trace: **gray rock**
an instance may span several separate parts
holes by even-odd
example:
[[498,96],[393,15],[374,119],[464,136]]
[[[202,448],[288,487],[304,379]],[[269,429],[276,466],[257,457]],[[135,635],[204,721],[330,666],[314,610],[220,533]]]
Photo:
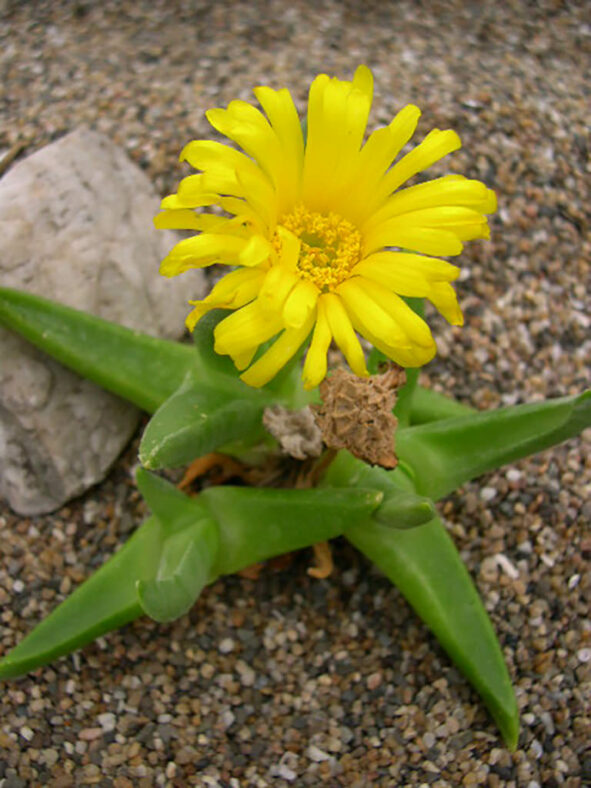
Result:
[[[121,150],[100,134],[82,128],[39,151],[9,170],[0,181],[0,222],[3,252],[0,261],[0,284],[33,292],[156,336],[175,338],[182,334],[188,298],[202,295],[205,280],[198,270],[185,278],[165,279],[158,274],[158,264],[177,239],[173,233],[154,230],[151,222],[159,201],[147,177]],[[50,512],[102,479],[131,436],[140,417],[137,409],[75,375],[12,333],[0,328],[0,493],[19,514],[37,514]]]

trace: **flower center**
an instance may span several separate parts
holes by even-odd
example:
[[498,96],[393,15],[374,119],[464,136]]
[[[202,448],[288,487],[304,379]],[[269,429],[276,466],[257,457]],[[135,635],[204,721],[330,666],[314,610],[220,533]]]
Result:
[[297,270],[302,278],[310,280],[323,292],[332,290],[349,277],[351,269],[361,260],[361,235],[353,224],[335,213],[323,214],[309,210],[300,204],[290,213],[282,217],[280,221],[281,225],[296,235],[301,241]]

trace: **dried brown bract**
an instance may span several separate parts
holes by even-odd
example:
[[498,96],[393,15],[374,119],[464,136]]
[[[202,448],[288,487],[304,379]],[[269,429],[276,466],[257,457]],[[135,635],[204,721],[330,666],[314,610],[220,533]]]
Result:
[[319,385],[323,405],[313,406],[317,423],[322,433],[324,443],[331,449],[346,449],[358,458],[375,465],[390,469],[396,467],[398,461],[395,454],[394,437],[397,420],[392,412],[396,399],[396,391],[404,384],[406,377],[404,370],[393,365],[383,374],[362,378],[341,369],[337,370]]
[[309,458],[319,457],[323,449],[322,436],[309,407],[294,411],[289,410],[279,405],[274,405],[265,409],[263,416],[263,424],[266,429],[278,442],[283,452],[299,460],[305,460]]

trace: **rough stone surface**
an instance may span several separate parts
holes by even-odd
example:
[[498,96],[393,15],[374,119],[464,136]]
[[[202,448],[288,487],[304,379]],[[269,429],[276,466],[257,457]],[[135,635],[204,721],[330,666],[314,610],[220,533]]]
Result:
[[[0,283],[4,286],[22,288],[160,337],[180,336],[186,300],[185,284],[179,280],[163,280],[158,274],[158,261],[176,241],[171,233],[152,230],[151,221],[159,201],[146,175],[115,145],[100,133],[81,128],[46,146],[10,169],[0,181],[0,224],[4,249],[0,262]],[[140,415],[137,409],[71,373],[12,333],[0,328],[0,493],[20,514],[37,514],[54,510],[101,479],[133,433]]]

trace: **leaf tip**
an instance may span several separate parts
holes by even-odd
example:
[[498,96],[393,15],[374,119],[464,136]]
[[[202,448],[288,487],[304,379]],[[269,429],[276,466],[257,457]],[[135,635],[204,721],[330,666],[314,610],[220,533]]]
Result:
[[504,703],[498,697],[496,703],[490,703],[485,700],[487,706],[491,714],[497,725],[507,749],[511,752],[515,752],[518,748],[520,729],[520,722],[519,711],[513,689],[509,683],[507,688],[509,693],[505,695]]
[[25,675],[31,668],[27,667],[27,665],[23,665],[22,661],[13,659],[9,655],[0,660],[0,681],[12,679]]
[[503,739],[506,745],[508,750],[512,753],[516,752],[518,748],[519,733],[520,731],[518,722],[517,722],[514,729],[502,731]]

